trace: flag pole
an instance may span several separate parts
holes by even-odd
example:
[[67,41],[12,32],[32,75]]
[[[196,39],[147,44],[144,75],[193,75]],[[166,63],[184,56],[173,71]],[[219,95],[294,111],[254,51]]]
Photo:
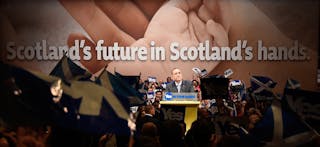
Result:
[[107,68],[108,66],[108,64],[106,64],[103,69],[101,73],[98,75],[98,80],[100,78]]
[[[301,120],[303,124],[304,124],[313,132],[319,137],[320,135],[316,130],[312,127],[303,119],[302,119],[300,115],[298,115],[300,122]],[[275,94],[273,90],[269,91],[272,92],[273,96],[276,98],[278,99],[276,100],[282,101],[282,99],[278,96]]]
[[300,120],[313,132],[319,137],[320,137],[320,134],[312,127],[304,120],[298,115]]
[[[254,105],[256,109],[258,109],[257,106],[257,102],[255,97],[253,93],[251,92],[250,94],[254,101]],[[250,78],[252,77],[252,74],[250,72],[248,73]]]

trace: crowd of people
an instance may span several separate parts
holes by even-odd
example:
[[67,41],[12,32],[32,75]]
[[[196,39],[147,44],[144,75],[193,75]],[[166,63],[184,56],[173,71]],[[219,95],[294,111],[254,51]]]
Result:
[[[265,110],[264,106],[270,105],[272,101],[266,102],[268,101],[257,102],[245,96],[238,98],[238,93],[230,93],[230,97],[237,97],[233,99],[235,100],[218,98],[215,99],[201,98],[200,78],[196,77],[190,81],[182,79],[182,74],[178,68],[173,69],[171,77],[168,77],[166,82],[158,81],[160,82],[149,82],[147,79],[143,84],[143,89],[147,91],[147,93],[154,93],[153,97],[146,96],[145,99],[147,101],[146,105],[139,106],[138,110],[136,113],[136,133],[134,137],[134,141],[133,146],[149,146],[151,142],[147,138],[153,141],[151,146],[230,146],[235,146],[241,143],[239,134],[235,135],[230,135],[224,131],[225,126],[219,126],[218,124],[222,119],[235,120],[238,124],[240,121],[242,129],[246,132],[252,130],[255,124],[263,117],[261,110]],[[192,90],[186,90],[181,92],[193,92],[198,93],[197,100],[201,102],[198,108],[198,118],[192,124],[191,128],[187,131],[185,122],[176,120],[164,120],[162,116],[160,101],[163,100],[165,92],[180,92],[180,88],[171,88],[179,85],[179,82],[183,83],[186,85],[190,84],[192,86]],[[259,145],[259,143],[252,141],[252,145]],[[249,144],[251,143],[243,143],[243,145]],[[238,113],[235,116],[234,113]]]
[[[19,126],[11,129],[5,122],[1,122],[0,129],[0,147],[12,147],[16,146],[20,147],[69,146],[98,146],[102,147],[109,146],[152,147],[171,147],[175,146],[183,147],[236,146],[240,145],[251,146],[262,146],[266,143],[249,134],[254,130],[256,124],[262,119],[266,110],[271,104],[273,100],[256,100],[250,93],[240,94],[240,90],[248,91],[241,82],[240,89],[233,90],[229,86],[229,95],[227,99],[221,98],[203,98],[201,94],[200,82],[199,77],[189,80],[183,80],[181,71],[175,67],[166,81],[146,80],[140,83],[141,87],[140,91],[145,93],[144,101],[147,102],[140,106],[136,106],[136,110],[133,114],[135,122],[135,128],[131,128],[133,133],[130,135],[108,134],[110,133],[94,135],[58,127],[48,125],[40,126]],[[198,93],[197,101],[200,101],[197,112],[197,118],[192,124],[190,129],[186,131],[186,124],[184,121],[172,120],[165,120],[163,117],[160,101],[164,100],[164,94],[169,91],[180,92],[193,92]],[[306,145],[309,146],[315,146],[319,145],[319,137]],[[191,86],[191,91],[188,86]]]
[[[185,122],[174,120],[164,120],[161,113],[162,113],[160,102],[164,96],[165,92],[180,92],[179,83],[183,83],[183,81],[180,69],[173,69],[171,77],[168,77],[166,82],[154,82],[144,81],[144,88],[150,93],[153,91],[155,93],[154,97],[146,97],[147,104],[143,106],[139,106],[136,117],[136,132],[132,146],[185,146],[189,147],[220,146],[235,146],[239,145],[252,146],[266,146],[270,140],[260,140],[252,132],[256,133],[255,127],[263,118],[267,110],[271,107],[273,100],[266,96],[264,99],[256,98],[252,91],[251,87],[245,88],[244,83],[238,80],[230,80],[228,93],[229,93],[227,98],[203,98],[201,94],[200,81],[199,77],[192,79],[192,91],[187,91],[199,93],[197,99],[200,103],[197,113],[198,113],[197,118],[192,124],[191,128],[187,131]],[[315,146],[319,145],[319,137],[315,137],[305,143],[301,140],[300,144],[293,144],[297,146]],[[238,85],[232,86],[231,81],[238,83]],[[177,86],[177,89],[172,88],[172,85]],[[267,132],[259,132],[262,134]]]

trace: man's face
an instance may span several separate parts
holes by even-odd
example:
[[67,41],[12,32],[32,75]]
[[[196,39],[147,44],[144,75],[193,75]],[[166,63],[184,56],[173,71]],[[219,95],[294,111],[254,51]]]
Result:
[[157,99],[157,97],[160,101],[162,98],[162,92],[156,92],[156,94],[155,98]]
[[172,72],[172,79],[177,82],[180,82],[182,79],[182,74],[180,70],[181,69],[174,69]]
[[150,113],[153,117],[155,114],[155,108],[153,106],[150,112]]
[[256,124],[260,119],[259,115],[255,114],[253,114],[249,116],[249,121],[254,124]]

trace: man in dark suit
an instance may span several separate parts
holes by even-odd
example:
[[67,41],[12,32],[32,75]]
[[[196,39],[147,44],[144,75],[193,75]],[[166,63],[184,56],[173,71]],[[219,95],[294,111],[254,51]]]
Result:
[[155,113],[155,109],[153,105],[146,105],[145,108],[145,115],[136,122],[136,132],[137,130],[136,134],[137,136],[141,135],[141,132],[144,124],[148,122],[152,122],[157,128],[157,132],[160,128],[160,123],[158,119],[154,117]]
[[187,80],[183,80],[183,77],[180,69],[176,68],[175,67],[172,71],[172,80],[174,81],[166,85],[166,91],[169,92],[179,92],[177,93],[184,92],[194,92],[194,90],[192,82]]

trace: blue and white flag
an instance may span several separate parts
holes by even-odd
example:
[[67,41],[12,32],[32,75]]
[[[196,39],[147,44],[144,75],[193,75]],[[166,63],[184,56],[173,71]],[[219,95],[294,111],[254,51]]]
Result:
[[61,59],[50,73],[50,75],[59,77],[60,78],[66,83],[67,83],[71,80],[88,80],[90,79],[92,75],[87,71],[76,64],[66,56],[63,56],[62,59]]
[[[0,117],[11,124],[22,125],[50,125],[67,130],[76,130],[70,132],[77,132],[93,134],[111,133],[129,135],[130,131],[127,124],[129,117],[129,104],[127,98],[114,92],[118,83],[111,80],[106,80],[100,85],[86,78],[90,76],[86,71],[66,58],[63,58],[57,65],[51,73],[54,75],[48,75],[33,71],[27,71],[23,69],[15,67],[9,65],[1,64],[1,71],[5,71],[5,77],[1,78],[1,87],[2,89],[0,103],[1,108]],[[106,85],[113,85],[111,86],[104,86]]]
[[91,133],[104,133],[127,134],[131,133],[127,125],[127,121],[129,118],[129,101],[125,94],[130,90],[122,88],[120,80],[114,79],[117,77],[106,72],[103,72],[95,82],[90,80],[91,75],[85,70],[74,63],[66,57],[63,57],[51,73],[53,75],[61,78],[63,82],[60,82],[61,86],[56,86],[62,88],[63,94],[61,98],[57,103],[64,111],[66,113],[64,118],[58,117],[58,124],[62,119],[65,122],[59,125],[68,125],[66,127],[70,127],[74,129]]
[[320,93],[318,92],[309,91],[297,89],[285,89],[284,96],[283,100],[288,108],[295,112],[301,118],[313,128],[318,132],[320,131]]
[[250,79],[251,86],[252,90],[252,93],[257,94],[268,94],[272,93],[272,89],[275,87],[277,83],[272,80],[271,78],[263,76],[252,76]]
[[285,86],[286,89],[300,89],[301,88],[301,84],[297,81],[293,79],[288,79]]
[[[124,76],[128,78],[126,78],[118,73],[115,74],[117,75],[114,75],[105,70],[104,70],[95,82],[100,85],[107,80],[110,80],[112,88],[114,93],[122,97],[124,97],[128,99],[130,106],[137,106],[145,104],[145,101],[143,100],[144,94],[139,92],[137,89],[132,87],[132,86],[128,80],[129,79],[131,79],[133,81],[138,82],[140,78],[140,75],[138,79],[137,80],[137,76]],[[103,85],[106,86],[108,85]]]
[[275,99],[272,104],[267,110],[264,115],[262,119],[255,127],[250,133],[255,137],[262,142],[267,146],[280,146],[284,145],[291,146],[297,146],[305,144],[311,141],[316,135],[311,129],[302,122],[298,115],[293,112],[285,107],[283,103],[279,99]]
[[120,79],[128,84],[136,90],[140,89],[140,85],[139,81],[140,83],[140,77],[142,76],[138,75],[123,75],[118,72],[115,72],[115,76],[119,77]]
[[249,92],[257,101],[264,100],[271,100],[275,98],[275,94],[273,92],[273,88],[278,84],[271,79],[271,78],[263,76],[252,76],[250,79],[251,86]]

